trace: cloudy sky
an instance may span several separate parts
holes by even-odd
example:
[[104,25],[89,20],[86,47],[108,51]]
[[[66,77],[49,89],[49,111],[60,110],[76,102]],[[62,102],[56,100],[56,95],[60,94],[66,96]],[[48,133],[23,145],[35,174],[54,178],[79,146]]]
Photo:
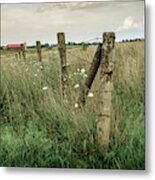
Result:
[[5,45],[9,43],[17,43],[26,42],[30,45],[35,44],[35,40],[39,40],[43,43],[56,43],[57,41],[56,36],[57,32],[65,32],[66,36],[66,41],[76,41],[74,42],[88,41],[97,37],[102,37],[102,33],[106,31],[112,31],[116,32],[117,41],[128,38],[144,38],[144,1],[136,0],[130,0],[126,1],[120,0],[119,1],[113,0],[114,1],[90,2],[84,2],[62,3],[56,3],[14,4],[1,4],[1,45]]

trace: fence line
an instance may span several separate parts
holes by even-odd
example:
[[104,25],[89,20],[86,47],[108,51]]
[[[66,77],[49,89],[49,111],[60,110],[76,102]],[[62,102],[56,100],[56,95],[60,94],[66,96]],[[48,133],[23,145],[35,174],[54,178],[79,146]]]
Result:
[[[98,88],[99,92],[99,96],[100,96],[98,104],[98,110],[97,115],[98,113],[97,130],[97,139],[100,150],[103,151],[107,150],[109,145],[110,133],[110,129],[112,121],[111,122],[112,116],[112,100],[113,82],[112,78],[114,66],[113,59],[113,55],[112,57],[114,47],[115,45],[115,33],[111,32],[108,32],[103,34],[103,40],[102,44],[99,44],[96,51],[88,72],[88,75],[85,82],[84,87],[81,91],[79,96],[78,103],[81,108],[83,108],[85,104],[86,100],[86,98],[92,85],[99,68],[100,68],[100,83]],[[67,92],[68,84],[67,62],[66,49],[65,38],[65,34],[63,33],[58,33],[57,36],[59,56],[60,56],[60,72],[61,82],[60,86],[61,92],[63,98],[67,103],[69,97]],[[39,40],[36,43],[36,47],[38,55],[39,61],[42,62],[41,44]],[[26,60],[26,50],[24,44],[21,44],[21,50],[24,60]],[[67,53],[77,58],[77,59],[88,63],[89,62],[85,59],[73,54],[72,52],[68,51]]]

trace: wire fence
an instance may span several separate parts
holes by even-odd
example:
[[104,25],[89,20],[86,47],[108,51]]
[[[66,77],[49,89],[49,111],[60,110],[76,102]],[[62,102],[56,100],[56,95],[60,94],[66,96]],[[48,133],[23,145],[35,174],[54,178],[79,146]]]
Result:
[[74,54],[68,51],[67,53],[76,58],[83,61],[86,61],[86,59],[82,58],[81,57]]
[[[87,59],[83,57],[85,56],[81,55],[78,55],[68,50],[67,49],[67,54],[68,54],[73,57],[77,59],[78,60],[80,60],[80,63],[80,64],[85,64],[86,62],[88,63]],[[9,52],[7,52],[7,51],[2,54],[4,55],[1,55],[1,59],[5,58],[10,59],[20,59],[15,57],[17,57],[17,52],[15,51],[11,51],[11,55],[9,50]],[[94,42],[94,45],[96,45],[101,42],[102,38],[98,37],[94,37],[96,38],[92,38],[84,41],[83,42],[92,44],[92,46]],[[29,57],[29,53],[33,54],[30,52],[32,51],[27,50],[28,57]],[[37,58],[37,54],[36,53],[36,57],[35,59]],[[83,62],[85,63],[81,63],[81,62]],[[73,48],[74,50],[74,45]],[[82,43],[81,44],[82,46]],[[52,49],[51,50],[52,52]]]

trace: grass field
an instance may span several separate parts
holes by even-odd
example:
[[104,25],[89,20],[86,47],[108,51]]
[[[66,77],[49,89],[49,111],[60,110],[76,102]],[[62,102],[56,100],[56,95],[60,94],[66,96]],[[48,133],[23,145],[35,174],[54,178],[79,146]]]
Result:
[[[108,151],[104,153],[100,153],[96,140],[96,125],[97,113],[96,113],[98,98],[98,89],[99,77],[97,75],[91,91],[95,96],[87,98],[87,103],[82,112],[74,107],[80,91],[80,87],[75,88],[76,83],[81,87],[84,82],[97,46],[90,46],[85,52],[81,48],[69,49],[67,51],[69,82],[68,94],[70,95],[70,103],[66,104],[62,102],[60,94],[59,56],[57,49],[47,50],[43,49],[43,60],[44,70],[42,70],[42,66],[37,60],[37,55],[35,50],[27,51],[27,61],[16,59],[14,53],[1,53],[1,89],[0,98],[1,102],[0,131],[1,134],[0,139],[0,166],[36,167],[75,168],[122,169],[145,169],[144,112],[144,42],[132,42],[128,43],[117,43],[115,50],[114,90],[113,95],[113,117],[114,125],[111,129],[110,145]],[[86,73],[81,73],[81,69],[85,69]]]

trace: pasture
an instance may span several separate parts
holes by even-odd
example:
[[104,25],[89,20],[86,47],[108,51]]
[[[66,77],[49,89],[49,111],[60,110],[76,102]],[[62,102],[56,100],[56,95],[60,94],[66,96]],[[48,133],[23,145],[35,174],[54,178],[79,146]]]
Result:
[[145,154],[144,109],[144,41],[136,42],[116,43],[115,50],[115,68],[113,76],[114,89],[112,97],[113,111],[112,118],[114,122],[111,128],[110,144],[108,150],[104,153],[100,152],[96,139],[96,127],[98,103],[100,98],[98,94],[98,85],[100,80],[98,74],[93,84],[85,106],[81,111],[76,107],[76,103],[79,96],[80,90],[84,83],[86,77],[97,46],[90,46],[85,50],[80,47],[67,49],[68,88],[69,104],[62,101],[60,89],[60,60],[57,48],[49,49],[44,48],[42,51],[42,64],[38,60],[36,49],[28,49],[26,55],[26,60],[17,57],[14,52],[1,52],[1,90],[0,98],[1,102],[0,125],[0,146],[0,166],[37,167],[74,168],[122,169],[145,169]]

